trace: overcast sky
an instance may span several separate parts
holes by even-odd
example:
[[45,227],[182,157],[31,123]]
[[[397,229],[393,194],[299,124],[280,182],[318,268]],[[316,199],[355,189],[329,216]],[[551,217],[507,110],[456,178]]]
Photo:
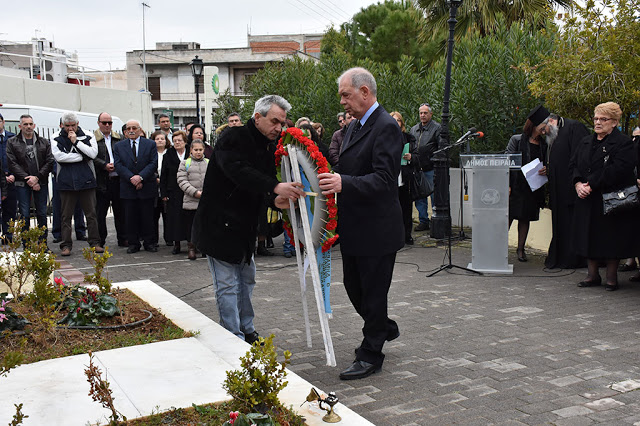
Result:
[[[276,34],[322,33],[333,24],[337,27],[343,22],[347,21],[363,7],[377,3],[377,0],[211,0],[207,1],[189,0],[144,0],[150,7],[145,9],[146,49],[155,49],[155,42],[168,41],[199,42],[202,48],[247,47],[247,32],[255,35]],[[143,22],[142,1],[134,0],[89,1],[67,0],[63,2],[48,0],[33,0],[26,3],[6,0],[0,9],[3,18],[0,27],[0,41],[25,42],[36,36],[53,40],[56,47],[64,49],[68,52],[78,51],[80,65],[104,70],[125,68],[125,52],[143,48]]]

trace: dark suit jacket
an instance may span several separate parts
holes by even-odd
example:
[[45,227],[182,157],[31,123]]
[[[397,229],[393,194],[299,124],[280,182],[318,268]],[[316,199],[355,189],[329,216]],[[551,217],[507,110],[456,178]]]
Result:
[[379,256],[395,252],[404,246],[404,228],[398,196],[398,176],[400,172],[400,163],[404,142],[402,133],[394,118],[380,105],[371,115],[351,141],[351,137],[356,121],[352,122],[347,131],[344,138],[337,168],[342,178],[342,191],[338,196],[338,232],[340,236],[340,247],[344,254],[356,256]]
[[[110,158],[105,139],[99,129],[94,132],[98,147],[98,153],[94,160],[94,166],[96,174],[97,185],[97,189],[104,192],[106,189],[106,184],[109,174],[105,169],[106,164],[110,163],[114,163],[114,159]],[[117,142],[121,141],[121,137],[115,132],[111,132],[111,152],[114,152],[114,147]]]
[[[124,199],[142,199],[155,198],[158,196],[157,177],[157,168],[158,156],[155,142],[146,138],[140,137],[138,151],[137,160],[135,162],[131,147],[131,140],[125,139],[113,146],[114,160],[114,166],[120,178],[120,196]],[[131,184],[130,178],[135,175],[140,175],[143,179],[143,186],[139,191]]]

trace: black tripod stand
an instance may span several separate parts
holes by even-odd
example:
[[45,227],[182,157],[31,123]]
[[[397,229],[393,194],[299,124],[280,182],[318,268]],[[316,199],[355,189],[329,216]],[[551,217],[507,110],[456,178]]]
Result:
[[[442,271],[455,268],[476,274],[481,275],[484,273],[453,264],[452,261],[452,236],[451,221],[449,221],[449,228],[447,238],[447,246],[448,264],[441,265],[438,269],[431,273],[426,276],[431,277]],[[443,152],[446,156],[447,163],[448,165],[449,154],[449,150],[454,147],[462,144],[466,142],[468,138],[462,138],[461,140],[451,145],[446,146],[434,152],[434,155]],[[444,191],[445,195],[447,198],[447,203],[449,202],[450,194],[448,184],[447,185],[446,191]]]

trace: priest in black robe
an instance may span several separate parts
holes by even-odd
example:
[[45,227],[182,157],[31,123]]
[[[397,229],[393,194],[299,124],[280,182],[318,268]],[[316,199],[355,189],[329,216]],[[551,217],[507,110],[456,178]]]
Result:
[[552,213],[552,237],[545,262],[546,268],[559,268],[563,269],[580,268],[586,266],[586,260],[578,256],[572,246],[571,225],[574,206],[577,196],[572,181],[572,172],[569,168],[569,162],[580,140],[590,133],[581,122],[551,114],[547,120],[546,132],[546,141],[549,146],[547,163],[548,179],[549,203]]

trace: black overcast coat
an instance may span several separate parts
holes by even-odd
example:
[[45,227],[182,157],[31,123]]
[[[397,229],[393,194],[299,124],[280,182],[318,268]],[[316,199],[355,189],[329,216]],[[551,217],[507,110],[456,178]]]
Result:
[[205,177],[203,191],[193,224],[193,234],[194,242],[200,251],[216,259],[236,264],[250,260],[253,254],[257,234],[258,212],[266,194],[272,196],[274,188],[277,184],[274,154],[267,148],[271,142],[256,127],[252,118],[245,126],[230,128],[223,133],[215,146]]
[[636,177],[634,169],[636,165],[636,153],[631,139],[615,128],[613,132],[602,140],[598,141],[595,134],[582,139],[570,164],[574,184],[578,182],[589,183],[592,189],[591,195],[584,199],[577,198],[574,210],[573,229],[574,246],[578,254],[589,259],[616,259],[632,257],[638,255],[637,211],[618,213],[604,217],[603,208],[602,193],[616,190],[636,184]]

